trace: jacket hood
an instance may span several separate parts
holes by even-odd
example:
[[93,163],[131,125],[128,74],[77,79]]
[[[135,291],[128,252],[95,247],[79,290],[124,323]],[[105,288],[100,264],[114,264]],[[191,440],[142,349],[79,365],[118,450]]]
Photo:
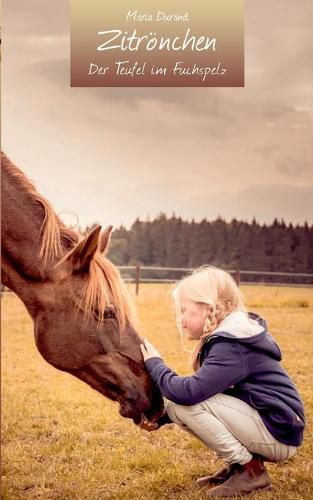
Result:
[[280,361],[282,357],[280,349],[273,338],[269,333],[266,321],[260,316],[254,313],[248,313],[241,311],[235,311],[227,316],[210,335],[207,341],[213,340],[213,338],[222,337],[232,340],[236,340],[244,344],[248,347],[250,345],[252,349],[265,352],[272,357]]

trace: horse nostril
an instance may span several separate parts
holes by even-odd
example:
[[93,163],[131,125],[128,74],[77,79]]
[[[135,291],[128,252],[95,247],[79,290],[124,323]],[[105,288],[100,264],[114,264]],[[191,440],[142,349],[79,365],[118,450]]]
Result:
[[124,406],[120,406],[119,411],[119,412],[122,417],[127,418],[129,417],[129,410]]

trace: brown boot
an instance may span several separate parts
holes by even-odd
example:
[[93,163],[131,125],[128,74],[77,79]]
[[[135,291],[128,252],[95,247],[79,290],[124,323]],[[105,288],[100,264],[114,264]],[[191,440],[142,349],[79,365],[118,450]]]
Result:
[[220,485],[215,487],[208,491],[208,496],[228,497],[239,496],[245,496],[257,490],[267,490],[271,489],[271,481],[263,462],[258,458],[253,458],[250,462],[240,467],[232,474],[230,478]]
[[200,486],[200,487],[208,485],[218,485],[223,483],[228,480],[235,471],[241,465],[234,463],[236,464],[232,464],[225,468],[219,471],[212,475],[201,477],[196,480],[196,485]]

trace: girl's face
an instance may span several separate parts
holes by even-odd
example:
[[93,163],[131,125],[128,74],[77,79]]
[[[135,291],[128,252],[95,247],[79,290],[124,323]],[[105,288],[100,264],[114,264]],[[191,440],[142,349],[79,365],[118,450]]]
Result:
[[185,329],[187,334],[187,339],[192,340],[198,340],[203,333],[204,324],[206,315],[206,306],[195,302],[191,300],[181,297],[181,321],[183,329]]

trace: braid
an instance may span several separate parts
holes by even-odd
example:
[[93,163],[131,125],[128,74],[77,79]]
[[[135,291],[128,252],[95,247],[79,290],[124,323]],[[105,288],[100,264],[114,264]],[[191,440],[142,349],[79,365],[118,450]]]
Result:
[[207,315],[204,322],[203,333],[200,338],[193,353],[192,360],[192,365],[195,372],[200,366],[199,359],[200,361],[199,354],[206,340],[214,330],[215,330],[222,320],[232,312],[233,308],[230,301],[219,300],[216,306],[207,304]]
[[219,321],[218,322],[217,310],[216,306],[210,304],[206,304],[207,310],[207,315],[204,322],[203,333],[200,338],[193,352],[192,359],[192,365],[195,372],[200,366],[200,358],[199,356],[202,348],[206,340],[218,325]]
[[225,319],[225,317],[229,315],[233,310],[233,306],[231,302],[226,300],[219,300],[217,304],[216,305],[216,316],[218,324],[223,320]]
[[205,319],[203,330],[203,335],[206,336],[210,333],[216,328],[218,323],[216,307],[212,305],[208,305],[207,308],[207,315]]

